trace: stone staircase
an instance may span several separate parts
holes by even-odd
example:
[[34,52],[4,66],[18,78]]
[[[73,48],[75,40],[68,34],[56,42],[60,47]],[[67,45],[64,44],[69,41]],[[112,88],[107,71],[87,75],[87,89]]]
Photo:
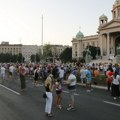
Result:
[[111,63],[115,64],[116,63],[120,63],[120,56],[118,56],[114,57],[114,55],[110,55],[108,56],[103,56],[100,60],[100,58],[96,60],[92,60],[90,63],[90,64],[95,63]]

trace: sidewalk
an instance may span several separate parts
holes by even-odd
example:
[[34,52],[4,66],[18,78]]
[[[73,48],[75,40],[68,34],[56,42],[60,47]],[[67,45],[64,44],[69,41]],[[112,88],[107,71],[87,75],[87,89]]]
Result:
[[[103,86],[95,85],[91,85],[92,88],[95,88],[107,90],[107,86]],[[81,86],[86,84],[77,83],[77,85],[81,85]]]

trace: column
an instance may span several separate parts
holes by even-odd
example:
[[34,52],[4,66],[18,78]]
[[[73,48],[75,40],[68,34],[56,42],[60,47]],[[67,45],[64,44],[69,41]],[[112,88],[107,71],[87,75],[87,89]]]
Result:
[[80,43],[81,44],[80,47],[81,48],[80,55],[80,59],[82,56],[82,52],[83,50],[82,39]]
[[80,57],[80,41],[77,43],[79,43],[77,53],[78,54],[77,59],[81,58]]
[[101,52],[101,56],[103,56],[103,47],[102,43],[103,45],[102,39],[102,35],[99,36],[100,42],[100,46]]
[[110,51],[110,40],[109,33],[107,33],[107,55],[109,55]]

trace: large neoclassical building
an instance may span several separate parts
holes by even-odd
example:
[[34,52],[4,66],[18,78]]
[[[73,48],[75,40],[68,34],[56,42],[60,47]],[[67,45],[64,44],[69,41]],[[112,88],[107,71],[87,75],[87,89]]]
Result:
[[84,36],[82,32],[80,30],[76,35],[76,37],[72,39],[72,57],[73,59],[77,59],[83,56],[83,52],[86,47],[86,46],[90,45],[98,47],[100,47],[101,52],[101,56],[104,58],[105,57],[109,57],[111,55],[115,56],[119,56],[120,54],[120,0],[116,0],[114,4],[113,3],[112,14],[112,20],[110,21],[108,21],[108,19],[106,15],[104,15],[104,14],[99,17],[99,24],[98,31],[96,35],[88,36]]

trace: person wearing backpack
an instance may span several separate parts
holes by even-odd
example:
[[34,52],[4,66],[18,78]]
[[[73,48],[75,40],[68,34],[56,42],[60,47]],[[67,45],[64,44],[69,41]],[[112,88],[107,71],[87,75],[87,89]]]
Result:
[[34,84],[37,88],[38,84],[39,74],[39,67],[37,67],[34,71]]

